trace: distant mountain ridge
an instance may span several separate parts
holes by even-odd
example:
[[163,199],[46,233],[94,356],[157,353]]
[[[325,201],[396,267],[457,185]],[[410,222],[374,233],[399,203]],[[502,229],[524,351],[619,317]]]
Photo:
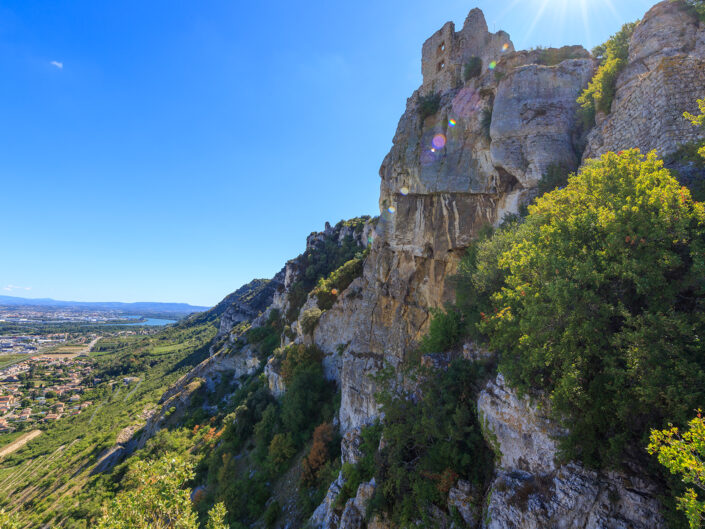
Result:
[[195,306],[185,303],[147,302],[135,302],[131,303],[119,302],[85,302],[56,300],[49,298],[25,298],[0,295],[0,305],[11,306],[32,306],[55,307],[70,307],[89,308],[99,310],[118,310],[128,312],[132,311],[139,312],[171,312],[187,314],[208,310],[211,307],[199,306]]

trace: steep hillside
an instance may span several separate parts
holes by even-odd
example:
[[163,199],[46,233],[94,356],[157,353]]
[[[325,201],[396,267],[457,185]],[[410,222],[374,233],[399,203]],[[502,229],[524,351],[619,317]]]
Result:
[[[681,490],[647,458],[643,436],[702,405],[703,353],[700,344],[702,206],[655,161],[629,149],[656,150],[681,181],[699,188],[702,163],[685,158],[684,151],[699,146],[705,134],[682,116],[705,95],[705,25],[685,2],[667,0],[656,5],[634,26],[628,26],[604,50],[593,54],[578,46],[517,52],[506,32],[490,33],[481,10],[472,9],[459,32],[450,21],[422,45],[423,85],[411,95],[380,171],[380,217],[344,220],[308,237],[304,253],[288,262],[274,278],[246,284],[208,312],[191,316],[171,332],[207,332],[209,338],[167,372],[169,384],[139,428],[125,433],[93,468],[106,499],[130,487],[130,469],[137,462],[177,453],[194,465],[192,501],[202,523],[212,506],[223,502],[229,527],[384,529],[396,527],[544,528],[646,528],[684,527],[669,498]],[[612,95],[586,119],[582,102],[600,81]],[[95,506],[89,511],[62,516],[66,527],[90,526],[98,516]],[[19,512],[32,506],[21,499],[10,504]],[[610,53],[623,53],[626,58],[611,62]]]

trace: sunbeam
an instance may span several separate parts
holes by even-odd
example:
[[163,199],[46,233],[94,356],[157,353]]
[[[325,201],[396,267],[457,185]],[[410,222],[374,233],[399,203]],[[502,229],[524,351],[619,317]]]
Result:
[[[522,33],[515,35],[518,48],[524,48],[532,42],[532,38],[538,27],[546,26],[546,17],[549,17],[554,25],[553,38],[557,36],[555,29],[560,33],[566,25],[566,21],[573,20],[584,27],[584,45],[588,48],[595,46],[595,36],[592,29],[598,29],[599,21],[607,13],[616,20],[623,20],[617,5],[613,0],[524,0],[511,0],[494,20],[499,24],[518,6],[528,7],[534,14],[527,22]],[[541,45],[552,46],[554,42],[540,42]]]
[[592,38],[590,27],[589,16],[587,4],[586,0],[581,0],[580,5],[585,33],[587,48],[590,49],[593,47]]
[[541,20],[544,12],[552,0],[542,0],[542,3],[529,27],[526,32],[522,39],[522,49],[532,34],[536,26]]

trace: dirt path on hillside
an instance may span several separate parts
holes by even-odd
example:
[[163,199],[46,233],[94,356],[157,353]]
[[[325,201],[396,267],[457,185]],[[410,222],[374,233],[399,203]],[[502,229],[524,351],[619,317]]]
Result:
[[8,445],[0,449],[0,458],[4,458],[6,456],[19,449],[26,444],[26,443],[39,436],[43,432],[40,430],[34,430],[27,433],[17,439]]

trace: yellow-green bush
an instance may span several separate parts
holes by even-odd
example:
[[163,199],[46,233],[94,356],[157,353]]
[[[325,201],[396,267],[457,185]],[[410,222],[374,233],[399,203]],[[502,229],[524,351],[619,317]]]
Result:
[[601,62],[596,74],[577,100],[580,106],[580,114],[584,124],[588,127],[593,126],[596,112],[610,113],[613,100],[615,95],[617,78],[628,62],[629,42],[637,23],[628,23],[623,26],[618,33],[614,35],[604,44],[595,48],[592,52]]

